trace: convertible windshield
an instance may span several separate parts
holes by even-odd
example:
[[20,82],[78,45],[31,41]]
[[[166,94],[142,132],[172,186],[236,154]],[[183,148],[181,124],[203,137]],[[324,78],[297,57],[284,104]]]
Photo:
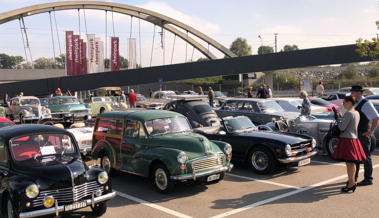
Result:
[[66,154],[74,154],[76,151],[73,141],[69,135],[63,134],[42,134],[38,135],[30,135],[18,137],[11,139],[10,147],[11,147],[13,155],[16,161],[22,161],[36,157],[41,156],[52,156]]
[[250,130],[254,130],[256,127],[251,121],[250,119],[246,117],[241,117],[243,118],[237,118],[224,120],[225,127],[227,128],[228,132],[237,132]]
[[264,102],[260,102],[259,101],[258,106],[262,112],[262,113],[271,112],[276,112],[274,111],[281,112],[285,110],[276,102],[274,101],[266,101]]
[[93,100],[93,102],[111,102],[110,98],[108,97],[94,97]]
[[39,99],[21,99],[20,102],[21,107],[23,105],[40,105],[40,103]]
[[186,118],[182,117],[170,117],[166,118],[161,118],[147,121],[146,124],[146,128],[149,134],[152,135],[160,135],[169,133],[178,132],[191,131],[191,128]]

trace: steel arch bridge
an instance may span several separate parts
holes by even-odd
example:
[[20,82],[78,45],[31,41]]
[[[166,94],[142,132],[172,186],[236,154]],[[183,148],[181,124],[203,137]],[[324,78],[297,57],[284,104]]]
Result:
[[14,10],[0,14],[0,25],[11,21],[38,14],[64,10],[81,9],[88,9],[108,11],[132,16],[144,20],[160,27],[174,34],[190,44],[209,59],[214,60],[218,58],[206,48],[187,34],[190,33],[207,43],[222,53],[227,57],[237,57],[235,54],[225,47],[211,38],[199,31],[181,22],[169,17],[146,9],[112,2],[90,1],[64,1],[62,2],[57,2],[35,5]]

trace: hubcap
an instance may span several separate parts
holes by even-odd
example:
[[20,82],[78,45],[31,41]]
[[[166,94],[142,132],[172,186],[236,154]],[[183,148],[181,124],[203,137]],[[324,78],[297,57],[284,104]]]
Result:
[[8,218],[9,217],[14,217],[14,213],[12,204],[10,200],[8,200],[7,207]]
[[260,151],[256,151],[252,156],[252,163],[255,169],[256,168],[258,170],[263,170],[267,168],[269,161],[267,156],[264,152]]
[[155,179],[156,185],[157,185],[159,189],[164,190],[166,189],[167,185],[167,178],[166,174],[163,169],[160,168],[156,170],[155,175]]
[[328,148],[331,154],[333,154],[337,146],[338,142],[338,138],[332,138],[330,141],[329,139]]
[[109,173],[111,165],[110,167],[110,161],[108,157],[109,156],[105,156],[104,158],[103,156],[102,162],[102,166],[103,170],[104,170],[108,173]]

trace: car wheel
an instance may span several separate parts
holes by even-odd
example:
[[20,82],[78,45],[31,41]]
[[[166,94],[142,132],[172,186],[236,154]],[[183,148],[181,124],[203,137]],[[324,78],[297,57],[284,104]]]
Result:
[[158,192],[162,193],[163,194],[168,194],[172,192],[173,192],[175,184],[174,180],[170,179],[170,174],[167,168],[162,164],[157,164],[154,168],[153,175],[155,187],[157,188]]
[[268,149],[264,147],[257,147],[253,149],[252,150],[248,155],[249,165],[253,171],[259,174],[268,174],[272,172],[275,169],[276,165],[276,160],[272,152]]
[[332,156],[334,152],[337,147],[338,142],[338,138],[336,137],[331,137],[333,138],[328,138],[326,145],[326,148],[327,152],[330,157]]
[[14,207],[11,199],[9,195],[7,197],[7,217],[10,218],[19,218],[19,214],[17,212]]
[[25,124],[26,122],[24,118],[24,116],[25,115],[21,114],[20,113],[19,120],[21,124]]
[[105,112],[107,111],[103,108],[100,109],[100,114]]
[[100,216],[106,213],[107,209],[107,202],[102,202],[104,203],[95,204],[93,208],[91,205],[92,212],[97,216]]
[[370,153],[372,153],[376,148],[376,139],[375,135],[372,135],[371,138],[371,144],[369,145],[371,145],[370,149]]
[[112,164],[110,159],[108,155],[107,154],[103,154],[101,157],[101,168],[108,173],[109,176],[114,176],[116,172],[116,170],[112,168]]

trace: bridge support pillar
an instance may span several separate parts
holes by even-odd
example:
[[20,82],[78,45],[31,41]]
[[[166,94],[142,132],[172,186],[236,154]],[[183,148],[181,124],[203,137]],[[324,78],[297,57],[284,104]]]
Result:
[[274,71],[266,71],[264,76],[264,82],[266,85],[267,86],[271,86],[272,89],[273,87],[273,75]]

